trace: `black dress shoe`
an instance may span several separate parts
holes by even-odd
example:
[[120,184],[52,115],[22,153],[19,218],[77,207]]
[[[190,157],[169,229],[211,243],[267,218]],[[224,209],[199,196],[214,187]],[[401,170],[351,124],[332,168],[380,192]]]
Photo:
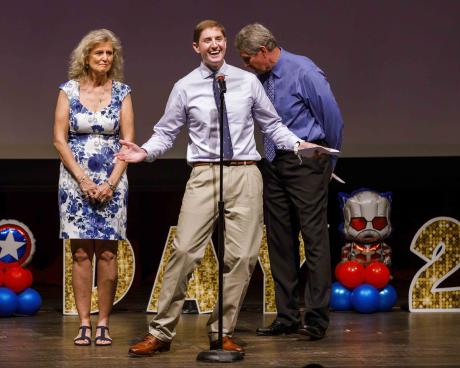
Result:
[[288,326],[277,320],[274,320],[270,326],[259,328],[256,330],[256,334],[260,336],[274,336],[282,334],[288,334],[297,332],[298,326],[297,324],[292,325]]
[[305,324],[299,328],[297,332],[302,335],[309,336],[311,340],[318,340],[324,338],[326,331],[326,329],[318,325],[314,324]]

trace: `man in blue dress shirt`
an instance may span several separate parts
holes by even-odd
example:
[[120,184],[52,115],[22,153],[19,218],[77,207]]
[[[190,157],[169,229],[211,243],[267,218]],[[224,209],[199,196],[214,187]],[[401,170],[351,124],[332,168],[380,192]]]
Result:
[[[225,76],[227,88],[225,109],[228,135],[224,137],[225,261],[223,292],[223,350],[244,351],[232,338],[238,316],[252,272],[257,261],[262,234],[263,217],[262,200],[262,178],[256,164],[261,158],[257,151],[254,136],[254,122],[258,124],[262,132],[286,150],[293,148],[300,139],[284,126],[267,96],[261,83],[253,74],[225,63],[226,41],[224,26],[215,21],[206,19],[196,26],[193,39],[193,49],[201,58],[201,65],[174,84],[163,115],[154,128],[154,133],[142,147],[130,142],[119,140],[127,149],[117,154],[118,158],[128,162],[153,161],[171,148],[181,129],[186,127],[188,135],[187,161],[193,168],[185,190],[173,245],[173,251],[167,265],[159,298],[158,313],[150,323],[149,332],[141,342],[131,346],[129,353],[134,356],[144,356],[168,350],[174,337],[186,294],[188,280],[201,258],[210,239],[218,216],[219,170],[220,145],[218,109],[215,97],[215,76],[220,74]],[[211,350],[217,347],[218,317],[216,308],[208,320],[208,330]],[[305,141],[300,147],[309,145]]]
[[[278,335],[284,333],[298,332],[318,340],[324,336],[329,324],[328,306],[330,297],[331,277],[330,252],[327,219],[328,185],[336,161],[328,155],[316,155],[310,158],[299,159],[293,152],[280,147],[268,137],[264,136],[265,159],[263,163],[264,193],[264,211],[271,267],[275,285],[277,316],[270,326],[257,329],[257,335]],[[245,65],[257,73],[270,99],[283,122],[292,132],[305,141],[337,149],[341,147],[343,123],[340,111],[324,74],[308,57],[293,54],[279,47],[273,34],[263,25],[256,23],[245,26],[237,35],[235,44]],[[299,230],[302,235],[305,246],[307,277],[305,288],[305,313],[301,320],[299,309]]]

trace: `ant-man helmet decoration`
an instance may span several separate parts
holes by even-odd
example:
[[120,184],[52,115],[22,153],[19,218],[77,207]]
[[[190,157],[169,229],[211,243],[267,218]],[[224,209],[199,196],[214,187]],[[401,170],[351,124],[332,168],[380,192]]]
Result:
[[392,196],[391,192],[380,193],[369,189],[361,189],[353,192],[349,195],[345,193],[339,193],[339,197],[343,214],[344,221],[341,230],[348,243],[342,249],[342,260],[357,260],[366,265],[373,261],[380,261],[390,265],[391,261],[390,256],[392,249],[383,242],[391,233],[392,229],[390,219],[391,202]]

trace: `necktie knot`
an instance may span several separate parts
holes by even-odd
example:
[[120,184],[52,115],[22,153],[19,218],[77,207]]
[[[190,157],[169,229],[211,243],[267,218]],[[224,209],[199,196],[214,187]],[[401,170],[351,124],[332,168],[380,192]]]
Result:
[[274,77],[272,72],[269,72],[268,76],[264,84],[264,88],[271,102],[274,103],[275,96],[274,81]]

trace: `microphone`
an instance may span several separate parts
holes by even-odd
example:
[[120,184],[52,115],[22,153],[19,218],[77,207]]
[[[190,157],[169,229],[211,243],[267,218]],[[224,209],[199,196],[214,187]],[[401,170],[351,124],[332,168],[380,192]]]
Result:
[[216,79],[218,83],[219,88],[221,93],[225,93],[227,91],[225,79],[225,75],[223,73],[219,73],[216,75]]

